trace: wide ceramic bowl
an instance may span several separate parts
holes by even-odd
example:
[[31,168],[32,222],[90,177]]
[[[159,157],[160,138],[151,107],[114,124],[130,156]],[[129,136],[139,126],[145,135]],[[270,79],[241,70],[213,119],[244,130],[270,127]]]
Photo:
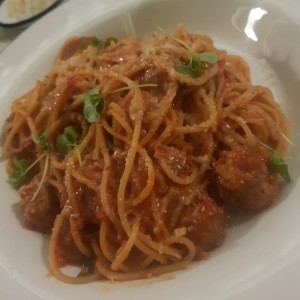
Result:
[[299,174],[300,120],[299,90],[300,70],[300,2],[291,0],[151,0],[147,1],[135,0],[71,0],[37,22],[26,31],[0,55],[0,123],[2,124],[9,114],[11,101],[34,85],[35,81],[43,76],[51,66],[62,42],[70,36],[77,35],[96,35],[101,38],[112,36],[120,37],[126,34],[119,16],[126,12],[130,14],[138,35],[150,34],[155,28],[153,24],[157,24],[169,33],[173,32],[177,24],[183,23],[189,31],[205,33],[213,38],[217,47],[243,56],[250,65],[252,81],[270,87],[291,122],[292,130],[292,143],[287,158],[293,182],[283,186],[277,203],[272,207],[254,216],[243,215],[232,223],[224,246],[212,252],[208,260],[193,264],[187,269],[159,279],[121,283],[99,282],[75,286],[62,283],[49,275],[46,256],[47,238],[23,228],[17,215],[18,194],[8,185],[4,161],[0,166],[0,299],[45,300],[64,299],[68,300],[97,299],[109,300],[124,299],[207,300],[300,299],[299,279],[300,275],[300,204],[299,197],[300,191]]

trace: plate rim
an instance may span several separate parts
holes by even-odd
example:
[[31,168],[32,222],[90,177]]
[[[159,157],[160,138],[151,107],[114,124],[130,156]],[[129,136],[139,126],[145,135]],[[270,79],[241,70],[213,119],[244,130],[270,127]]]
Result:
[[[43,299],[42,296],[34,294],[34,292],[33,292],[26,287],[25,287],[27,291],[28,289],[30,294],[32,293],[31,299]],[[275,2],[269,2],[272,4],[274,3],[275,4],[280,2],[276,0],[273,1]],[[132,3],[135,1],[124,1],[124,3]],[[109,3],[109,0],[103,0],[105,1],[100,1],[103,2]],[[79,1],[79,0],[75,1],[69,1],[71,2],[75,2],[75,3]],[[299,4],[295,2],[297,5]],[[1,59],[1,55],[0,53],[0,57]],[[1,265],[0,263],[0,267],[1,269]],[[268,0],[266,0],[267,3]],[[2,285],[1,283],[0,287]],[[21,287],[24,288],[24,286]],[[137,2],[136,0],[135,2]],[[256,4],[255,2],[254,4]],[[1,68],[0,70],[1,72]],[[8,275],[10,275],[9,273]],[[19,282],[18,284],[20,284]],[[26,297],[25,299],[27,299]],[[28,35],[28,32],[27,33]],[[227,297],[226,298],[227,300]]]

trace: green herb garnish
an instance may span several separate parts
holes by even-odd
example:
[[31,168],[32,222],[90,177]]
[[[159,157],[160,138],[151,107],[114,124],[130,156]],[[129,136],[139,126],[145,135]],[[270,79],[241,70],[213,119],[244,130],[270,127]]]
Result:
[[105,43],[97,38],[83,38],[80,42],[78,48],[79,46],[79,49],[83,51],[84,50],[85,50],[90,46],[94,47],[96,48],[100,46],[98,45],[102,45]]
[[77,145],[79,140],[79,135],[75,128],[72,126],[68,126],[64,128],[64,132],[57,137],[56,140],[56,147],[58,151],[61,155],[66,156],[71,150],[75,149],[80,165],[82,164],[82,159]]
[[288,166],[285,162],[283,157],[282,154],[272,149],[272,148],[260,141],[257,142],[263,147],[271,152],[271,155],[268,162],[269,169],[273,172],[280,174],[283,179],[287,182],[291,182],[291,178],[289,174],[288,167]]
[[44,153],[30,165],[29,166],[29,162],[25,159],[18,160],[16,163],[16,167],[14,171],[9,174],[9,182],[14,188],[19,189],[20,187],[28,182],[31,176],[30,170],[47,154]]
[[59,135],[56,139],[56,147],[58,151],[61,155],[65,156],[77,145],[78,141],[78,134],[74,128],[75,127],[70,126],[66,126],[68,127],[65,127],[63,133]]
[[[208,63],[212,64],[216,63],[218,58],[217,53],[213,52],[209,52],[209,51],[201,53],[194,53],[191,49],[187,43],[175,37],[170,37],[175,41],[180,44],[188,50],[189,54],[189,59],[185,62],[176,66],[175,65],[175,70],[180,73],[193,78],[197,78],[201,75],[201,71],[206,70],[208,67]],[[168,35],[165,30],[160,27],[156,25],[155,27],[163,34],[167,36]]]
[[[46,178],[46,176],[49,166],[49,156],[48,145],[46,142],[47,139],[49,135],[49,132],[46,130],[45,129],[39,137],[32,135],[32,139],[39,147],[44,153],[45,154],[41,156],[46,156],[45,165],[44,163],[44,168],[41,180],[39,183],[37,188],[31,200],[32,201],[35,199],[39,192]],[[38,162],[41,158],[41,157],[37,159]]]
[[281,154],[277,152],[273,151],[271,156],[269,160],[269,166],[271,170],[272,171],[277,173],[280,174],[283,179],[287,182],[291,182],[291,178],[289,174],[288,167],[288,166],[285,162]]
[[34,142],[34,143],[38,145],[40,149],[44,151],[44,152],[48,151],[48,146],[46,142],[47,138],[48,138],[49,134],[47,130],[44,130],[40,136],[38,137],[34,135],[32,135],[32,139]]
[[85,94],[84,99],[84,115],[86,119],[89,123],[93,123],[97,122],[100,118],[100,116],[99,112],[101,112],[104,106],[104,99],[100,91],[100,90],[99,86],[95,88],[90,90]]
[[16,162],[16,167],[14,171],[9,174],[9,182],[15,189],[19,189],[20,187],[26,183],[27,179],[29,163],[28,162],[26,159],[21,159]]
[[125,91],[137,88],[153,88],[158,87],[158,84],[147,83],[145,84],[140,84],[128,86],[123,87],[113,90],[107,93],[109,94]]
[[213,52],[204,52],[202,53],[190,53],[190,57],[188,61],[188,62],[175,66],[175,70],[180,73],[189,76],[193,78],[197,78],[201,75],[201,71],[206,69],[208,68],[207,64],[209,63],[212,64],[217,62],[217,54]]
[[80,41],[79,46],[78,45],[79,50],[85,50],[90,46],[97,48],[101,46],[104,47],[108,47],[112,42],[116,42],[118,41],[117,39],[113,37],[109,37],[104,41],[99,39],[95,37],[93,38],[84,38]]
[[104,43],[105,47],[111,46],[109,45],[113,42],[117,42],[119,40],[113,37],[109,37],[107,38],[106,39]]
[[217,62],[217,53],[213,52],[205,52],[201,53],[198,53],[194,54],[195,59],[197,59],[200,63],[203,62],[209,63],[213,64]]

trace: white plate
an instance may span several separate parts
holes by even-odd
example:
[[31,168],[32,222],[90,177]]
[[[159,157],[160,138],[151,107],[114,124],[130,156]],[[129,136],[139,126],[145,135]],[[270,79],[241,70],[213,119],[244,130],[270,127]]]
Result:
[[197,263],[186,270],[172,275],[168,280],[154,280],[150,282],[110,283],[99,282],[78,286],[64,284],[51,277],[47,276],[46,243],[42,236],[22,228],[16,215],[17,193],[7,185],[3,162],[0,167],[0,299],[40,300],[45,299],[68,299],[72,300],[93,299],[113,300],[120,299],[173,299],[211,299],[249,300],[256,299],[300,299],[300,204],[299,163],[300,132],[299,119],[300,112],[299,97],[300,59],[300,25],[299,21],[300,3],[296,0],[226,0],[166,0],[162,1],[116,0],[73,0],[52,12],[31,27],[0,55],[0,121],[2,125],[9,112],[10,103],[13,99],[27,90],[50,68],[61,43],[71,35],[95,34],[100,37],[125,35],[124,29],[118,15],[126,11],[130,12],[138,34],[149,34],[153,29],[153,23],[158,24],[171,34],[177,23],[184,23],[189,31],[202,32],[211,36],[219,47],[243,55],[250,63],[253,81],[270,87],[290,119],[293,129],[293,141],[296,149],[289,164],[293,182],[283,187],[278,204],[252,218],[244,218],[235,222],[229,230],[227,239],[224,246],[213,252],[207,261]]

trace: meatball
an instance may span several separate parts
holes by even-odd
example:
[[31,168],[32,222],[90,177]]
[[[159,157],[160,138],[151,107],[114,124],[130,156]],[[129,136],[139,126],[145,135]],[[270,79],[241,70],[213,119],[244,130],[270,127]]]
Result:
[[186,227],[187,231],[187,237],[191,239],[195,244],[197,246],[205,251],[209,251],[216,247],[220,247],[223,243],[226,237],[227,227],[227,218],[224,212],[223,208],[216,204],[213,200],[207,196],[201,199],[199,203],[195,205],[189,205],[182,215],[180,221],[180,225]]
[[21,199],[20,206],[21,213],[25,227],[31,230],[37,231],[43,233],[50,233],[52,229],[54,221],[56,216],[59,212],[59,202],[57,196],[55,192],[51,187],[46,184],[42,186],[39,192],[33,200],[33,198],[39,183],[39,177],[35,176],[28,185],[25,185],[20,188],[20,195]]
[[246,149],[242,148],[236,150],[224,151],[215,165],[216,178],[218,191],[221,198],[224,203],[230,206],[250,210],[259,210],[268,207],[274,202],[279,190],[279,183],[277,175],[269,171],[265,159],[256,153]]

